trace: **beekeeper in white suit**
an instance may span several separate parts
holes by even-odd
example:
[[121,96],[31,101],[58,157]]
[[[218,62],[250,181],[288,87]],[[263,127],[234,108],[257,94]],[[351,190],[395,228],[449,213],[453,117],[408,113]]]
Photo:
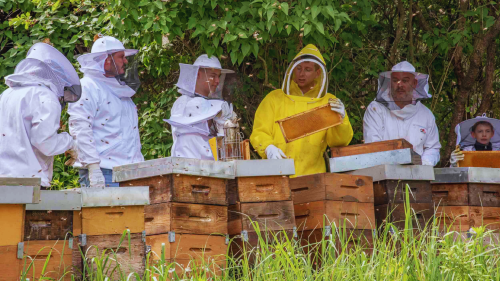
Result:
[[37,43],[30,48],[26,58],[17,65],[13,74],[5,77],[5,84],[10,87],[0,95],[0,158],[0,177],[12,177],[41,178],[41,185],[49,188],[53,173],[53,156],[60,154],[70,150],[73,157],[77,159],[76,150],[76,141],[67,133],[58,133],[62,106],[65,102],[75,102],[79,100],[81,93],[80,81],[77,73],[67,58],[55,48],[45,43]]
[[391,71],[384,72],[379,75],[377,99],[370,103],[365,113],[363,123],[363,131],[365,143],[369,143],[403,138],[413,145],[413,150],[421,156],[423,165],[428,165],[435,166],[438,162],[440,158],[440,147],[438,129],[435,122],[435,118],[433,114],[426,106],[421,103],[421,100],[430,98],[428,82],[428,75],[415,72],[415,68],[406,60],[395,65]]
[[171,151],[171,156],[176,157],[191,158],[209,160],[214,160],[208,141],[212,137],[218,135],[223,137],[223,130],[224,126],[233,126],[236,124],[227,124],[233,115],[232,105],[220,100],[206,99],[209,98],[220,98],[222,95],[222,90],[226,74],[235,72],[227,69],[222,69],[220,62],[215,56],[209,57],[205,54],[197,58],[193,65],[185,64],[180,64],[180,76],[177,84],[178,90],[182,95],[177,99],[172,108],[170,119],[164,121],[171,123],[174,142]]
[[90,54],[86,54],[76,58],[81,66],[80,70],[85,74],[81,82],[83,90],[80,102],[70,105],[68,111],[70,115],[69,122],[69,129],[71,134],[77,137],[80,154],[79,161],[75,162],[75,167],[79,168],[81,187],[97,187],[120,186],[112,181],[112,168],[116,166],[144,161],[142,153],[139,133],[137,109],[131,98],[136,92],[140,85],[137,70],[137,61],[133,56],[139,51],[131,49],[125,49],[123,44],[118,40],[109,36],[104,36],[95,41]]

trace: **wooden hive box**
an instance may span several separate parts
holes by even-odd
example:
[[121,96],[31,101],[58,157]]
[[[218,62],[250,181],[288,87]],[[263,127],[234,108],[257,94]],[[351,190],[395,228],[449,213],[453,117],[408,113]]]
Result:
[[351,229],[375,229],[376,227],[374,208],[373,203],[368,203],[348,202],[338,201],[322,200],[318,201],[299,204],[294,204],[295,218],[296,224],[299,231],[319,229],[328,226],[343,227]]
[[225,267],[226,256],[228,247],[225,236],[217,235],[204,235],[178,234],[173,232],[168,234],[164,234],[147,236],[146,243],[150,249],[150,259],[157,261],[162,260],[162,254],[164,259],[186,265],[192,260],[198,261],[199,264],[204,262],[207,263],[214,262],[221,266]]
[[[375,230],[364,229],[366,230],[356,229],[336,229],[334,228],[327,231],[324,229],[318,229],[302,231],[298,235],[302,245],[305,249],[307,253],[311,254],[311,258],[317,258],[317,255],[321,255],[323,250],[326,250],[331,244],[332,239],[335,246],[335,254],[340,253],[340,251],[344,251],[349,252],[357,247],[361,247],[366,253],[372,253],[373,247],[373,233]],[[318,258],[316,262],[321,261]]]
[[316,133],[333,127],[342,124],[342,120],[341,115],[331,110],[331,105],[327,104],[284,118],[280,120],[276,121],[279,125],[285,139],[287,143]]
[[436,218],[438,221],[440,230],[447,232],[450,231],[465,232],[469,230],[471,226],[470,211],[468,206],[437,206],[435,214]]
[[496,207],[500,207],[500,169],[492,168],[463,167],[461,168],[435,168],[436,180],[432,182],[433,201],[437,204],[451,206],[473,206]]
[[235,179],[235,170],[233,161],[227,162],[172,157],[168,157],[115,167],[113,169],[113,181],[120,182],[120,186],[126,187],[135,186],[149,186],[150,192],[150,200],[151,204],[167,203],[173,202],[218,205],[227,206],[227,179]]
[[[401,230],[405,228],[405,213],[404,204],[384,204],[386,205],[375,206],[375,214],[377,223],[377,227],[382,226],[387,219]],[[433,203],[412,203],[410,206],[411,210],[412,220],[412,225],[413,229],[423,229],[426,224],[434,217],[434,208]]]
[[96,264],[92,264],[92,258],[102,256],[104,250],[109,259],[103,271],[111,272],[115,268],[117,268],[112,276],[113,280],[126,280],[127,277],[132,271],[142,276],[145,269],[145,259],[146,251],[145,234],[141,233],[132,233],[130,236],[130,244],[129,241],[128,234],[122,235],[118,234],[114,235],[105,235],[87,236],[85,245],[82,245],[83,252],[86,253],[86,261],[89,267],[96,269]]
[[[28,241],[23,243],[23,252],[24,258],[19,260],[20,268],[27,272],[27,277],[33,280],[37,280],[42,277],[52,278],[58,280],[72,280],[71,275],[73,274],[78,276],[82,269],[81,264],[82,258],[75,239],[74,241],[69,240],[60,240]],[[45,271],[42,269],[46,266]],[[28,270],[27,270],[30,266],[32,267]]]
[[298,177],[290,179],[290,187],[292,191],[294,204],[297,204],[311,202],[322,200],[345,201],[365,203],[374,203],[374,197],[372,177],[363,176],[329,173],[325,173],[319,174]]
[[374,182],[375,205],[380,205],[392,203],[401,203],[405,202],[407,192],[409,192],[409,197],[410,203],[432,203],[432,193],[431,182],[428,180],[381,180],[383,181]]
[[76,236],[80,234],[74,231],[78,232],[81,227],[81,223],[79,219],[81,211],[81,193],[77,190],[51,191],[47,190],[42,190],[40,194],[40,202],[37,204],[27,204],[26,211],[24,233],[24,241],[35,240],[64,240],[71,236]]
[[398,139],[394,140],[390,140],[365,144],[352,145],[344,147],[335,147],[331,148],[331,157],[342,157],[363,154],[386,151],[403,149],[408,148],[413,149],[413,146],[409,142],[404,139]]
[[235,161],[236,172],[235,173],[236,179],[229,180],[228,185],[228,201],[229,205],[233,205],[239,202],[243,203],[258,202],[283,201],[291,200],[291,193],[289,181],[289,175],[295,174],[294,161],[291,159],[272,160],[266,159],[264,160],[239,160]]
[[81,232],[87,236],[94,235],[102,235],[121,234],[126,230],[132,233],[141,233],[145,231],[144,210],[144,206],[149,204],[149,187],[110,187],[103,189],[82,189],[82,202],[81,219],[82,227]]
[[164,203],[149,205],[145,207],[145,212],[144,217],[146,234],[153,235],[162,234],[173,231],[176,233],[195,234],[212,234],[214,233],[223,234],[227,233],[227,229],[228,207],[224,206],[196,204],[180,203],[171,202],[173,203]]
[[486,207],[470,206],[469,208],[470,212],[471,226],[474,227],[484,226],[488,229],[497,231],[500,230],[500,207]]
[[0,235],[0,246],[16,246],[19,242],[23,241],[24,233],[24,227],[25,205],[19,204],[11,204],[7,205],[1,204],[0,207],[0,218],[2,218],[0,221],[0,229],[2,229],[2,235]]
[[496,168],[500,168],[500,161],[498,161],[500,155],[500,151],[463,151],[464,156],[464,160],[458,161],[458,167],[475,167]]
[[252,232],[256,231],[254,224],[258,224],[260,229],[265,229],[274,231],[287,230],[292,230],[295,226],[295,218],[293,205],[293,201],[280,201],[276,202],[248,203],[239,203],[229,206],[228,211],[228,233],[231,235],[241,234],[242,231]]

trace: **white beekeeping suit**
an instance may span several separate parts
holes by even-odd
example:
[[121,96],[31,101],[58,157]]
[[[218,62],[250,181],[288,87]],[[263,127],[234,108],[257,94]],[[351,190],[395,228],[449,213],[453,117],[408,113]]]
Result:
[[[180,64],[180,74],[178,82],[176,85],[182,96],[177,99],[172,108],[170,120],[164,120],[172,126],[173,144],[171,151],[171,156],[176,157],[191,158],[209,160],[214,160],[208,141],[215,133],[210,131],[208,120],[213,119],[219,131],[218,135],[221,135],[223,125],[233,114],[232,107],[225,102],[220,100],[209,100],[195,91],[196,87],[198,72],[201,71],[201,75],[204,75],[204,68],[208,68],[221,70],[220,81],[216,89],[210,89],[210,93],[209,97],[217,98],[221,97],[225,76],[228,73],[234,73],[230,70],[222,69],[221,65],[218,59],[214,55],[210,58],[205,54],[197,58],[193,65],[185,64]],[[222,111],[221,116],[216,117],[217,113]]]
[[[116,166],[144,161],[142,153],[139,133],[137,109],[131,98],[135,93],[140,84],[135,67],[131,62],[131,56],[136,54],[138,50],[125,49],[122,43],[113,37],[105,36],[95,41],[90,54],[82,55],[77,59],[81,66],[80,70],[85,74],[81,82],[83,90],[80,102],[70,105],[68,111],[70,115],[69,122],[70,134],[77,136],[80,154],[79,160],[74,166],[89,170],[90,187],[104,187],[104,181],[102,171],[109,170]],[[107,57],[112,58],[114,53],[123,52],[128,61],[127,66],[132,67],[125,72],[126,77],[105,70],[105,64]],[[106,185],[110,186],[110,180],[106,180]]]
[[[405,61],[394,66],[391,71],[380,73],[379,78],[378,92],[376,100],[370,103],[365,113],[363,121],[363,133],[365,143],[369,143],[403,138],[412,144],[415,152],[422,156],[422,165],[428,165],[435,166],[438,162],[440,158],[440,146],[438,130],[433,113],[424,105],[419,100],[430,98],[428,82],[428,75],[415,72],[415,68],[409,63]],[[414,87],[411,99],[411,103],[401,108],[396,104],[391,88],[391,74],[399,72],[411,73],[418,82]]]
[[26,58],[17,65],[13,74],[4,78],[9,88],[0,95],[0,157],[0,177],[12,177],[41,178],[41,185],[49,188],[53,173],[53,156],[63,153],[68,150],[75,150],[75,141],[68,133],[57,133],[60,126],[61,102],[76,102],[80,98],[81,90],[79,78],[77,73],[67,58],[55,48],[47,44],[37,43],[31,47]]

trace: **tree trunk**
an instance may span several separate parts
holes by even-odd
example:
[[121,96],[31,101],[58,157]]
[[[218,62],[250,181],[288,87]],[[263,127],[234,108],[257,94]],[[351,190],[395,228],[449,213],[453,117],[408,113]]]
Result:
[[487,112],[491,108],[492,98],[493,96],[492,91],[492,87],[494,78],[495,70],[495,62],[497,46],[496,42],[493,41],[487,48],[485,74],[485,80],[483,85],[483,89],[482,98],[481,104],[475,115],[475,116],[479,116]]

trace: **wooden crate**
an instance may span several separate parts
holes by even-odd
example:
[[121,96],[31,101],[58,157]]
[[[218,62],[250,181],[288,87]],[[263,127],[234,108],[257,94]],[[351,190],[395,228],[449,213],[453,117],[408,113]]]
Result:
[[437,205],[442,206],[468,206],[469,204],[468,183],[448,183],[444,184],[431,184],[433,202]]
[[73,232],[73,211],[26,211],[25,219],[24,236],[24,241],[33,240],[62,240],[66,239],[67,234]]
[[313,202],[298,204],[294,204],[295,218],[296,224],[299,231],[310,230],[321,228],[332,225],[338,227],[344,227],[352,229],[376,229],[375,218],[373,203],[368,203],[348,202],[338,201],[323,200]]
[[465,232],[469,230],[471,226],[471,223],[469,211],[469,206],[437,206],[435,214],[436,218],[438,221],[440,230],[445,231],[450,231]]
[[268,230],[278,231],[285,229],[292,229],[295,225],[295,219],[293,203],[292,201],[281,201],[277,202],[249,203],[239,203],[229,206],[228,211],[228,234],[233,235],[239,234],[244,230],[251,232],[256,231],[251,222],[257,223],[262,231],[265,227]]
[[132,271],[142,276],[145,269],[145,253],[146,251],[145,242],[143,242],[142,233],[136,234],[132,234],[130,234],[131,239],[129,244],[127,235],[123,240],[121,244],[120,243],[121,235],[107,235],[87,236],[87,242],[85,246],[81,246],[83,251],[86,255],[88,266],[92,266],[96,269],[96,265],[91,263],[93,257],[100,257],[104,251],[109,254],[110,259],[104,270],[109,270],[109,272],[119,265],[119,271],[118,269],[114,272],[112,281],[120,278],[120,273],[126,277],[119,280],[125,279]]
[[24,233],[25,211],[25,205],[17,204],[0,204],[0,227],[1,231],[0,240],[0,246],[9,246],[16,245],[23,240]]
[[216,233],[223,234],[227,233],[227,225],[228,207],[223,206],[181,203],[162,203],[145,206],[145,213],[144,217],[146,233],[149,235],[163,234],[172,231],[176,233],[203,234],[209,234]]
[[493,230],[500,230],[500,207],[486,207],[470,206],[469,208],[470,212],[471,226],[475,227],[484,226],[488,229]]
[[298,204],[323,200],[346,201],[366,203],[374,203],[374,197],[372,177],[352,175],[329,173],[324,173],[322,174],[309,175],[290,179],[290,187],[292,191],[294,204]]
[[469,205],[472,206],[495,207],[500,207],[500,184],[472,183],[468,183],[469,197]]
[[138,206],[122,206],[106,207],[84,208],[81,209],[82,217],[82,233],[89,235],[122,234],[127,228],[132,233],[140,233],[145,230],[144,213],[144,205]]
[[156,261],[161,260],[162,254],[162,245],[164,245],[163,255],[166,260],[175,261],[179,260],[184,261],[193,259],[196,260],[203,260],[207,262],[210,260],[214,260],[216,262],[225,262],[226,258],[227,250],[226,240],[225,236],[215,235],[203,235],[181,234],[175,233],[175,242],[169,242],[169,234],[164,234],[147,236],[146,243],[151,248],[150,259]]
[[284,201],[292,200],[288,176],[259,176],[257,177],[240,177],[233,180],[229,180],[228,185],[228,203],[232,205],[238,202],[246,203],[255,202]]
[[[74,264],[82,260],[79,251],[76,249],[78,245],[74,242],[71,249],[70,247],[69,240],[44,240],[42,241],[28,241],[24,242],[24,251],[23,253],[26,258],[19,260],[20,264],[20,268],[27,272],[27,276],[26,277],[32,280],[37,280],[42,277],[49,277],[58,280],[71,280],[71,276],[74,272],[77,276],[80,269],[79,264]],[[47,262],[47,267],[42,275],[43,268]],[[31,269],[27,271],[26,270],[31,264]],[[33,267],[35,272],[33,275]]]
[[284,118],[280,120],[276,121],[279,125],[286,142],[290,142],[316,133],[338,125],[342,124],[342,120],[341,115],[331,110],[331,105],[327,104]]
[[20,261],[17,257],[17,253],[18,245],[3,246],[0,246],[0,281],[18,281],[21,272]]
[[409,187],[410,193],[409,195],[410,203],[432,203],[432,190],[430,181],[416,180],[382,180],[384,181],[374,182],[374,188],[375,204],[376,206],[385,204],[394,203],[404,203],[406,199],[406,185],[410,186]]
[[226,191],[227,189],[227,180],[225,179],[177,174],[165,175],[142,179],[120,182],[120,186],[126,187],[129,186],[149,186],[150,190],[150,204],[166,203],[171,202],[195,203],[199,204],[222,205],[227,205]]
[[335,147],[331,148],[331,157],[340,157],[371,153],[402,149],[409,148],[413,149],[413,146],[409,142],[404,139],[397,139],[395,140],[391,140],[371,143],[365,144],[352,145],[344,147]]
[[464,156],[464,160],[458,161],[458,167],[477,167],[496,168],[500,168],[500,161],[498,161],[500,155],[500,151],[463,151]]
[[[375,215],[377,223],[377,227],[380,227],[387,219],[401,230],[404,229],[405,223],[405,213],[404,204],[383,204],[385,205],[375,206]],[[415,229],[422,228],[433,218],[434,214],[434,208],[433,203],[413,203],[410,204],[412,219],[412,227]]]

